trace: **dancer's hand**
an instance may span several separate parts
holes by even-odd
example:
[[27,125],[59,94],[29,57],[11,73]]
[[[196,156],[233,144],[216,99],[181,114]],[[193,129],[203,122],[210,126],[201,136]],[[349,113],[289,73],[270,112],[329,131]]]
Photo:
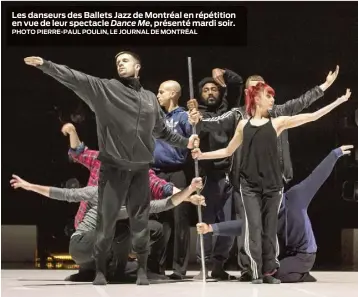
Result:
[[200,141],[200,140],[197,134],[192,134],[189,139],[189,141],[187,147],[189,149],[193,149],[197,147],[199,147]]
[[189,115],[188,119],[190,124],[192,125],[196,125],[202,118],[202,116],[200,112],[196,109],[193,109],[189,111],[188,115]]
[[15,189],[22,188],[26,190],[31,190],[31,188],[32,184],[22,179],[18,176],[16,175],[12,175],[12,179],[10,181],[11,186]]
[[205,197],[201,195],[195,194],[196,195],[191,195],[188,199],[188,201],[195,205],[200,206],[198,205],[205,206],[206,206],[205,199]]
[[75,126],[71,123],[67,123],[62,127],[61,131],[65,136],[69,135],[75,132],[76,132],[76,130]]
[[215,82],[219,84],[222,87],[226,87],[226,86],[224,78],[225,70],[218,68],[216,68],[212,70],[212,76]]
[[190,186],[189,186],[191,191],[195,191],[200,190],[203,188],[203,184],[202,179],[201,177],[196,177],[192,179]]
[[340,147],[341,151],[342,151],[343,155],[350,155],[351,153],[351,149],[355,148],[354,147],[353,145],[344,145]]
[[211,232],[213,232],[211,225],[209,225],[205,223],[197,223],[197,226],[196,224],[198,234],[205,234]]
[[28,57],[24,58],[24,60],[27,65],[34,66],[41,66],[43,63],[43,59],[40,57],[30,56],[32,57]]
[[340,97],[335,101],[338,101],[339,103],[343,103],[347,101],[348,101],[349,97],[350,99],[351,93],[350,89],[347,89],[346,92],[346,94]]
[[198,103],[196,99],[191,99],[187,101],[187,107],[189,111],[190,111],[194,109],[196,109],[197,111],[198,107]]
[[324,91],[330,87],[336,79],[339,73],[339,66],[337,65],[335,70],[332,74],[332,71],[330,71],[326,78],[326,81],[319,87]]
[[199,160],[202,155],[202,153],[200,149],[198,148],[196,148],[191,151],[192,157],[193,159],[197,159]]

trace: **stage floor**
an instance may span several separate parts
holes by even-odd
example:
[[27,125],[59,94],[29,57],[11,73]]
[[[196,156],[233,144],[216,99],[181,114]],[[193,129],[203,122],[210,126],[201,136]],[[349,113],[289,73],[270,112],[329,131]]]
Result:
[[[106,286],[94,286],[90,283],[74,283],[62,281],[66,276],[76,272],[73,270],[1,270],[1,277],[2,285],[0,294],[4,297],[69,297],[81,296],[96,297],[165,297],[187,296],[194,297],[296,297],[304,297],[308,296],[325,297],[358,297],[358,272],[313,272],[312,275],[318,279],[317,283],[284,284],[278,285],[254,285],[250,283],[241,283],[236,281],[226,282],[212,282],[204,284],[201,282],[195,282],[188,280],[182,282],[166,283],[158,283],[147,286],[137,286],[133,284],[110,284]],[[193,275],[197,272],[191,271],[188,275]],[[231,272],[231,274],[238,275],[238,272]]]

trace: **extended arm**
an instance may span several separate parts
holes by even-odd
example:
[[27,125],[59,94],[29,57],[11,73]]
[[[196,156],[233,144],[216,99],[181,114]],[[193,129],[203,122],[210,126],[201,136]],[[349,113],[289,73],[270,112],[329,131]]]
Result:
[[212,232],[214,234],[212,235],[221,236],[240,236],[242,232],[242,220],[230,220],[232,221],[227,221],[219,223],[209,225],[204,223],[198,223],[197,226],[197,230],[199,234],[204,234]]
[[328,155],[313,171],[309,176],[300,183],[290,188],[286,193],[286,199],[290,200],[291,202],[301,206],[301,208],[307,208],[315,195],[321,187],[331,174],[336,163],[341,156],[349,154],[353,146],[349,145],[347,146],[343,146],[332,151]]
[[295,115],[299,113],[306,108],[307,108],[324,95],[324,91],[328,89],[333,83],[337,77],[339,72],[339,67],[338,65],[333,73],[330,71],[324,83],[308,91],[304,94],[297,98],[288,101],[284,104],[280,105],[274,105],[270,112],[271,116],[277,117],[280,116],[291,116]]
[[245,124],[242,120],[238,125],[236,129],[235,134],[226,148],[221,149],[214,151],[209,152],[201,153],[200,149],[194,149],[192,152],[192,156],[194,159],[196,158],[200,160],[209,159],[218,159],[228,157],[232,155],[235,151],[241,144],[243,140],[243,128]]
[[37,193],[46,197],[50,197],[50,188],[52,187],[46,186],[38,185],[30,183],[16,175],[12,175],[12,179],[10,181],[11,186],[15,189],[21,188],[25,190],[30,191]]
[[103,88],[101,79],[72,69],[67,66],[63,65],[56,64],[50,61],[47,61],[39,57],[28,57],[24,59],[26,64],[33,66],[35,66],[67,87],[73,91],[83,100],[89,105],[92,110],[94,110],[94,107],[100,96],[103,92]]
[[[189,196],[195,191],[202,188],[202,179],[200,178],[194,178],[189,186],[183,190],[177,193],[172,196],[165,199],[159,200],[152,200],[150,203],[150,213],[159,213],[171,209],[180,204],[184,201],[187,201]],[[201,203],[202,205],[203,203],[202,199],[199,199]]]
[[[191,196],[192,193],[198,190],[202,189],[203,185],[202,182],[202,178],[198,177],[199,178],[194,178],[189,186],[183,190],[174,194],[171,198],[172,202],[173,205],[176,206],[180,204],[184,201],[191,202],[194,204],[198,204],[205,205],[204,201],[202,201],[203,196],[198,197]],[[196,199],[200,199],[200,203],[196,203]]]
[[87,186],[89,187],[71,189],[65,188],[61,188],[51,187],[50,190],[50,198],[63,201],[72,202],[79,202],[83,201],[90,202],[96,202],[98,199],[98,187],[96,186]]
[[270,114],[275,117],[282,116],[293,116],[298,114],[303,110],[307,108],[311,105],[318,99],[324,95],[324,93],[321,89],[320,87],[315,87],[299,97],[295,99],[290,100],[281,105],[274,105],[272,109],[271,111],[270,109]]
[[96,201],[98,196],[98,187],[88,187],[77,189],[65,189],[54,187],[45,186],[33,184],[26,181],[15,175],[13,175],[13,179],[10,181],[11,185],[14,189],[22,188],[28,191],[31,191],[50,198],[52,199],[70,202],[91,201]]
[[347,88],[346,94],[338,99],[332,103],[322,108],[315,112],[311,113],[301,114],[289,117],[280,117],[273,120],[277,128],[276,129],[278,135],[284,130],[300,126],[306,123],[315,121],[325,115],[344,102],[348,100],[351,94],[350,90]]

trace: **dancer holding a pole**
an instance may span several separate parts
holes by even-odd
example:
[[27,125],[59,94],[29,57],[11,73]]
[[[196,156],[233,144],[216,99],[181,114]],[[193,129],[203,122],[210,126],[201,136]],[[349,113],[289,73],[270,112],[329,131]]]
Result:
[[[203,234],[199,234],[200,242],[201,265],[201,268],[203,272],[203,282],[206,282],[205,258],[204,253],[204,245]],[[188,57],[188,64],[189,84],[190,98],[194,98],[193,78],[192,73],[192,66],[191,57]],[[202,216],[201,205],[197,205],[198,217],[198,222],[202,224]],[[199,177],[199,173],[198,160],[196,159],[194,160],[195,164],[195,177]],[[198,105],[195,99],[192,99],[193,109],[197,109]],[[196,134],[196,126],[197,125],[193,124],[193,134]],[[198,147],[200,143],[196,142],[195,141],[194,146],[194,147]],[[196,194],[199,194],[198,190]]]
[[[198,95],[198,104],[193,100],[189,100],[187,105],[191,115],[198,110],[203,118],[211,118],[219,116],[228,111],[229,107],[237,104],[241,95],[242,83],[242,78],[234,72],[228,69],[216,68],[212,70],[212,76],[204,78],[199,82]],[[232,198],[232,188],[228,177],[230,169],[230,158],[223,158],[219,160],[205,160],[199,162],[200,175],[202,176],[205,184],[202,193],[205,197],[207,206],[202,209],[202,219],[206,222],[214,223],[231,220],[233,215]],[[231,237],[218,236],[214,246],[211,234],[205,234],[203,238],[204,244],[204,254],[206,267],[205,276],[208,279],[208,270],[211,270],[211,277],[217,280],[229,280],[235,278],[225,272],[224,265],[229,256],[229,252],[235,238]],[[196,129],[199,135],[201,146],[204,151],[210,151],[226,147],[233,135],[223,131],[200,131]],[[201,260],[201,247],[199,239],[197,245],[197,258]],[[199,280],[203,279],[203,270],[194,278]],[[212,267],[208,266],[212,263]]]
[[278,250],[277,241],[277,215],[282,200],[283,186],[277,148],[277,137],[285,130],[299,126],[309,122],[316,121],[339,105],[348,100],[351,94],[348,88],[345,95],[339,98],[331,104],[313,113],[302,114],[294,116],[285,116],[271,119],[268,112],[274,103],[274,90],[266,84],[259,82],[256,86],[250,87],[246,96],[246,108],[251,119],[241,121],[237,127],[235,135],[226,148],[210,152],[201,153],[200,149],[194,149],[192,154],[194,158],[203,159],[213,159],[231,156],[242,143],[242,155],[240,167],[240,187],[242,200],[245,211],[244,225],[245,249],[250,259],[251,268],[253,277],[253,283],[263,283],[277,284],[281,282],[273,276],[280,265],[277,259]]

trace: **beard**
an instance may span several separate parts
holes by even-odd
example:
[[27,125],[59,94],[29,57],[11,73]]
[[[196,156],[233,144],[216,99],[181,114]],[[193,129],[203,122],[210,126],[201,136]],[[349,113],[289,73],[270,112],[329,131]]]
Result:
[[215,98],[214,96],[209,96],[206,101],[208,106],[215,106],[219,104],[220,102],[219,98]]

